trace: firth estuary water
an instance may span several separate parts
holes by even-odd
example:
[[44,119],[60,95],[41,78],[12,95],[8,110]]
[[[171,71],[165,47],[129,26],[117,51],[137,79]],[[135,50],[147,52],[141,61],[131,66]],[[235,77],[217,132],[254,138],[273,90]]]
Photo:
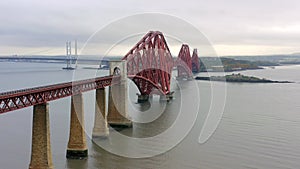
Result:
[[[176,129],[157,140],[153,139],[146,140],[142,146],[132,147],[130,141],[108,139],[92,141],[90,137],[93,127],[95,90],[84,94],[86,132],[89,149],[89,157],[85,160],[67,160],[65,157],[69,133],[70,97],[50,102],[50,120],[51,144],[54,167],[58,169],[64,168],[69,169],[169,169],[285,169],[298,169],[300,164],[300,65],[291,66],[279,66],[274,69],[268,68],[261,70],[252,70],[240,72],[245,75],[250,75],[273,80],[286,80],[296,82],[289,84],[265,84],[231,83],[199,81],[177,82],[173,78],[172,85],[175,94],[175,99],[168,103],[159,101],[158,97],[154,97],[149,103],[136,104],[136,96],[137,90],[133,83],[129,81],[129,113],[136,122],[131,129],[122,130],[121,134],[139,139],[155,137],[171,128]],[[52,84],[93,77],[107,75],[108,71],[91,69],[85,69],[82,65],[75,71],[62,70],[63,65],[59,64],[39,63],[22,63],[0,62],[0,91],[4,92],[13,90]],[[28,168],[30,162],[31,146],[32,112],[32,107],[0,115],[0,136],[1,140],[0,147],[0,169],[15,169]],[[116,145],[115,151],[119,149],[120,154],[114,154],[98,145]],[[125,152],[131,152],[132,157],[122,157]],[[155,156],[146,157],[153,152]],[[180,117],[182,122],[175,123]],[[118,132],[111,130],[112,135]],[[176,141],[181,135],[183,139]],[[158,154],[159,150],[165,150]],[[110,150],[114,152],[114,147]],[[137,158],[141,155],[145,157]]]

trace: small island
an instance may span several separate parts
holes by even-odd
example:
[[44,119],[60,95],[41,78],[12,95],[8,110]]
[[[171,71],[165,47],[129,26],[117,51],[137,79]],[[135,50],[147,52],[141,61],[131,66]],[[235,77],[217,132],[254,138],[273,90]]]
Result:
[[277,81],[269,80],[264,78],[260,78],[251,76],[246,76],[239,73],[238,74],[234,74],[223,76],[219,76],[203,77],[199,77],[199,76],[194,79],[199,80],[217,81],[235,82],[258,83],[293,83],[289,81]]

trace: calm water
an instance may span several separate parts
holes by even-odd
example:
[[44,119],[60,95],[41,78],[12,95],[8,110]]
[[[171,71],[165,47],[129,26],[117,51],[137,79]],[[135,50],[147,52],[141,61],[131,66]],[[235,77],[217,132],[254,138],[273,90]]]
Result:
[[[300,66],[281,66],[274,69],[255,70],[242,72],[243,74],[263,77],[275,80],[288,80],[296,82],[292,84],[241,84],[227,83],[224,91],[224,84],[220,82],[211,83],[202,81],[186,82],[177,84],[173,80],[173,89],[175,93],[175,100],[169,103],[160,103],[155,96],[150,103],[141,105],[136,103],[136,89],[131,82],[129,96],[130,100],[129,111],[131,116],[136,120],[145,120],[144,116],[154,120],[149,123],[135,123],[133,129],[123,130],[122,134],[132,137],[145,138],[155,136],[166,131],[171,127],[177,129],[159,141],[147,141],[140,146],[144,148],[138,150],[129,146],[121,149],[125,152],[149,152],[158,150],[172,143],[178,134],[193,125],[193,127],[184,139],[171,150],[153,157],[145,158],[127,158],[111,154],[98,146],[88,139],[89,149],[89,156],[87,160],[66,160],[65,153],[68,140],[69,124],[70,98],[61,99],[50,103],[51,137],[53,161],[55,168],[82,169],[92,169],[96,168],[113,169],[202,169],[248,169],[252,168],[273,169],[299,168],[300,164],[300,75]],[[1,139],[0,148],[0,169],[11,169],[28,168],[30,160],[32,115],[32,108],[24,109],[0,115],[0,135]],[[1,92],[17,89],[62,82],[95,76],[95,70],[79,69],[75,72],[62,70],[62,65],[35,63],[0,63],[0,88]],[[208,123],[206,127],[203,127],[208,114],[212,117],[219,117],[223,104],[223,92],[227,93],[225,103],[223,115],[217,129],[205,143],[199,143],[199,134],[208,135],[214,127]],[[90,137],[93,125],[94,92],[87,92],[85,96],[85,106],[87,135]],[[111,139],[105,140],[95,140],[96,143],[107,145],[123,145],[124,141]],[[184,121],[176,126],[172,125],[179,116],[183,114]],[[193,117],[195,107],[199,108],[197,118],[192,120],[187,117]],[[107,71],[100,71],[98,75],[106,75]],[[199,88],[195,91],[195,84]],[[112,131],[112,135],[117,133]]]

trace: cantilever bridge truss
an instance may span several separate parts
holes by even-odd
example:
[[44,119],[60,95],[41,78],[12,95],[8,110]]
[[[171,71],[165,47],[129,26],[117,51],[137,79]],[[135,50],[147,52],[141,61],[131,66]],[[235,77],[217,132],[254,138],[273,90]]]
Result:
[[164,37],[162,33],[157,31],[151,31],[144,36],[122,59],[127,61],[127,69],[128,77],[132,79],[137,86],[141,94],[141,95],[162,94],[166,95],[170,93],[170,88],[171,74],[173,67],[177,67],[179,77],[192,77],[192,66],[194,65],[197,73],[200,69],[200,68],[197,50],[194,50],[193,57],[191,57],[189,47],[187,44],[183,44],[178,56],[177,60],[173,60],[171,53]]
[[196,73],[200,72],[200,64],[198,54],[197,49],[194,49],[192,56],[192,72]]
[[170,90],[171,73],[173,66],[173,60],[165,39],[161,32],[149,32],[127,53],[123,59],[127,61],[127,69],[128,77],[132,79],[137,86],[140,91],[142,95],[149,95],[153,93],[158,90],[161,94],[169,94]]
[[183,44],[178,55],[178,60],[177,58],[176,64],[178,72],[178,77],[192,77],[192,60],[190,54],[189,46],[187,44]]

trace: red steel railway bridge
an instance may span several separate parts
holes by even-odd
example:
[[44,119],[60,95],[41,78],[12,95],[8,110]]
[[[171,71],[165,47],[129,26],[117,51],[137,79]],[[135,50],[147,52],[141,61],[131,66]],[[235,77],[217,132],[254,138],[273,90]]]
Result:
[[[16,110],[28,107],[33,106],[33,120],[32,139],[31,160],[29,168],[33,169],[40,168],[53,168],[51,155],[49,123],[49,102],[58,99],[71,96],[71,106],[70,129],[69,140],[66,154],[67,158],[72,158],[79,159],[87,157],[88,150],[87,149],[83,120],[84,117],[82,93],[87,91],[96,90],[96,98],[95,119],[93,133],[93,137],[105,137],[109,134],[108,129],[108,124],[115,126],[131,126],[131,122],[127,115],[127,78],[131,79],[135,84],[139,90],[138,101],[140,102],[147,101],[151,95],[158,94],[163,99],[167,100],[172,99],[171,82],[171,74],[174,67],[177,67],[178,74],[177,79],[184,80],[192,79],[193,75],[192,72],[200,72],[200,67],[197,49],[193,50],[192,58],[187,44],[183,44],[177,58],[173,58],[166,41],[162,33],[158,31],[150,31],[123,57],[121,61],[110,61],[110,75],[106,76],[89,79],[51,85],[0,93],[0,114],[7,113]],[[105,87],[109,87],[108,113],[105,112],[106,98]]]

